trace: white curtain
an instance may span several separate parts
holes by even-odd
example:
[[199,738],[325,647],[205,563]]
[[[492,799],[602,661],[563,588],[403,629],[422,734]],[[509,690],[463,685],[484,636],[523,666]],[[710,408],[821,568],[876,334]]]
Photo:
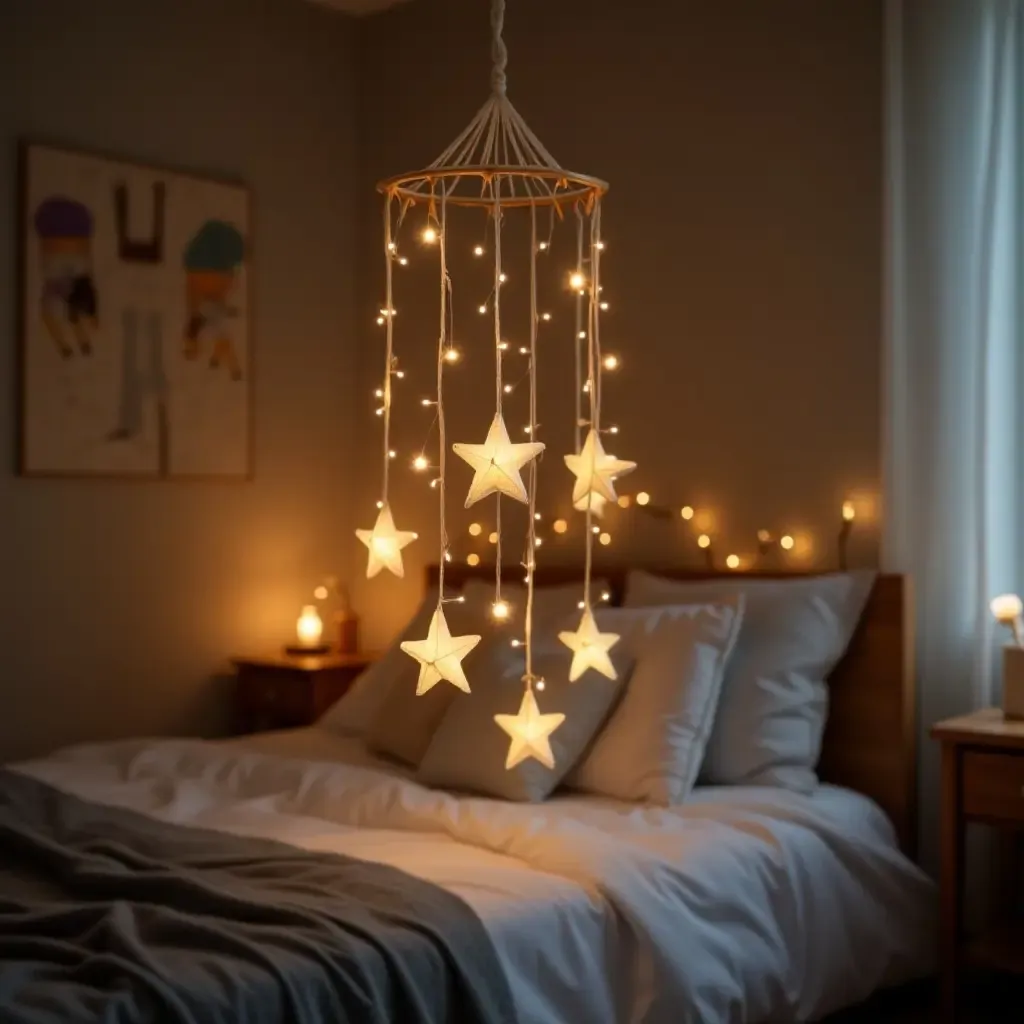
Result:
[[937,756],[926,730],[938,719],[999,701],[998,642],[986,608],[992,595],[1024,588],[1019,533],[1022,525],[1024,396],[1019,291],[1021,284],[1021,175],[1024,0],[889,0],[886,15],[887,80],[886,355],[884,458],[886,523],[883,550],[884,567],[912,574],[916,593],[922,847],[926,867],[936,867]]

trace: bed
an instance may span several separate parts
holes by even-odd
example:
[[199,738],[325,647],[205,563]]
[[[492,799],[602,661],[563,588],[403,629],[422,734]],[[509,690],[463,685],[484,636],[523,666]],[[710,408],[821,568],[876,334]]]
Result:
[[[314,728],[216,742],[139,740],[75,748],[16,766],[18,774],[62,794],[168,826],[189,826],[248,841],[271,840],[311,854],[339,854],[419,879],[470,907],[494,949],[512,1004],[488,1017],[533,1022],[706,1022],[815,1020],[869,996],[875,990],[920,976],[931,967],[932,885],[913,864],[913,726],[906,580],[897,576],[880,576],[847,654],[830,679],[832,707],[821,764],[825,784],[808,796],[764,787],[703,787],[679,808],[643,807],[563,792],[537,806],[447,794],[420,786],[405,768],[370,754],[361,738]],[[543,575],[541,583],[566,579],[556,568]],[[621,576],[604,574],[617,592]]]

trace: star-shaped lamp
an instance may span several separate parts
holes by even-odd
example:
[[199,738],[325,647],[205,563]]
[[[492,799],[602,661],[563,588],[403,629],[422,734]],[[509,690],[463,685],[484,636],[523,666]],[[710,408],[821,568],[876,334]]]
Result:
[[576,510],[586,512],[589,506],[591,513],[599,518],[603,518],[607,499],[602,495],[594,491],[591,491],[579,500],[574,502],[574,507]]
[[589,493],[595,493],[610,501],[617,500],[612,481],[636,468],[636,463],[617,459],[613,456],[606,454],[596,431],[590,430],[582,449],[578,454],[565,456],[565,464],[576,477],[573,493],[574,504],[584,500]]
[[608,653],[620,638],[618,634],[600,633],[589,605],[584,611],[579,627],[575,633],[566,631],[559,632],[559,640],[574,653],[569,674],[569,682],[574,682],[590,668],[613,680],[617,679],[617,674]]
[[477,645],[482,638],[478,635],[451,636],[443,610],[439,605],[432,618],[426,639],[419,641],[406,641],[401,643],[401,649],[421,664],[416,692],[417,696],[424,694],[443,678],[468,694],[470,690],[461,662]]
[[550,736],[564,721],[565,715],[561,713],[541,714],[532,690],[526,690],[517,715],[495,715],[494,719],[497,725],[511,737],[510,749],[505,764],[506,770],[512,769],[526,759],[532,757],[549,769],[554,769],[554,758],[550,743]]
[[526,503],[528,498],[520,473],[523,466],[542,452],[546,445],[538,442],[512,444],[500,413],[495,415],[484,443],[479,445],[457,443],[453,445],[453,451],[473,468],[475,474],[465,504],[467,508],[488,495],[497,492]]
[[367,569],[367,578],[374,578],[384,567],[400,578],[404,577],[404,570],[401,550],[416,539],[418,535],[414,532],[396,530],[389,505],[385,504],[381,509],[372,530],[355,530],[357,537],[368,548],[369,554]]

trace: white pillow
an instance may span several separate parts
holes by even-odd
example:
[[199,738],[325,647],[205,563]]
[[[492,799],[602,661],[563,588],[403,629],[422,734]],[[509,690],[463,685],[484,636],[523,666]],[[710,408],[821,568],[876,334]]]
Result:
[[589,751],[564,782],[569,787],[626,801],[667,805],[683,802],[695,783],[713,721],[725,667],[736,640],[743,616],[742,597],[715,604],[603,610],[596,617],[601,631],[620,633],[620,645],[637,660],[623,697]]
[[736,784],[776,786],[807,793],[817,785],[816,768],[826,719],[828,696],[825,680],[847,648],[877,574],[866,571],[774,580],[729,578],[692,582],[660,578],[641,571],[629,572],[625,605],[631,607],[719,600],[729,595],[742,594],[746,600],[744,624],[723,683],[719,706],[699,779],[709,784]]
[[[504,800],[537,802],[545,799],[574,765],[602,725],[629,678],[632,662],[629,652],[617,644],[609,653],[617,678],[613,680],[591,670],[573,684],[567,680],[572,653],[558,641],[550,622],[534,647],[533,671],[546,681],[543,690],[534,691],[541,714],[564,713],[565,719],[549,736],[555,766],[550,769],[531,756],[510,769],[505,767],[511,739],[494,721],[495,714],[517,714],[523,697],[524,656],[522,649],[512,649],[506,644],[488,646],[485,665],[478,665],[471,696],[460,695],[448,708],[420,763],[417,780],[427,786],[479,793]],[[575,630],[581,613],[573,612],[573,619],[557,625]]]

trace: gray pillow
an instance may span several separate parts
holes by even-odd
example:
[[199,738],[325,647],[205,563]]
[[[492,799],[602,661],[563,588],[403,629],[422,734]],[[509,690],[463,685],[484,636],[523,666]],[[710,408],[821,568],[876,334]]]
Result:
[[[510,743],[508,735],[493,721],[496,714],[517,714],[523,697],[524,652],[501,643],[487,647],[487,667],[478,664],[472,694],[451,703],[419,766],[417,778],[423,784],[439,788],[469,791],[512,801],[537,802],[545,799],[574,765],[603,724],[627,682],[633,659],[620,642],[609,653],[618,677],[614,681],[590,670],[574,684],[568,681],[571,652],[557,641],[556,630],[547,629],[534,646],[534,673],[544,678],[544,688],[534,692],[541,714],[563,713],[566,719],[549,737],[555,765],[552,770],[530,757],[507,771],[505,765]],[[575,628],[580,615],[577,611],[571,623],[558,623],[559,628]]]
[[877,574],[866,570],[848,573],[771,580],[727,577],[697,582],[671,580],[638,571],[629,572],[625,605],[630,607],[717,601],[729,595],[742,594],[746,602],[744,623],[724,678],[718,709],[699,779],[709,784],[742,784],[776,786],[807,793],[817,786],[816,768],[827,714],[828,693],[825,680],[847,648]]
[[637,659],[626,691],[590,750],[566,778],[566,786],[626,801],[668,805],[684,802],[697,778],[714,718],[726,664],[733,649],[744,616],[741,596],[719,604],[611,609],[598,613],[599,628],[620,634],[625,649]]

